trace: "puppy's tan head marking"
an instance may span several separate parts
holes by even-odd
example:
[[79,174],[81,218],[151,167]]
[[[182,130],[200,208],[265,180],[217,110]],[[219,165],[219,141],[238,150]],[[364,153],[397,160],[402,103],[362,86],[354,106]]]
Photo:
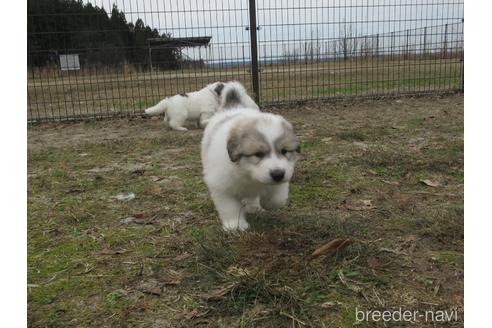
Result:
[[300,153],[300,145],[296,135],[295,136],[294,131],[292,125],[286,121],[283,121],[282,124],[283,129],[283,133],[274,141],[274,145],[275,151],[279,154],[285,155],[289,152],[295,152]]
[[232,128],[227,141],[227,149],[231,162],[238,162],[242,156],[256,156],[261,158],[269,154],[271,150],[269,145],[264,135],[258,131],[255,125],[255,121],[238,122],[233,128]]

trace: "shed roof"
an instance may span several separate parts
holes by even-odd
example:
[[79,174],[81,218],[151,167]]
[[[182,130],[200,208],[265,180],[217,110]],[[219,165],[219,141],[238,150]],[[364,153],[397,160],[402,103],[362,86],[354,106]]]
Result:
[[173,47],[194,47],[205,46],[209,44],[212,36],[206,36],[202,37],[191,37],[169,38],[151,38],[147,39],[150,45],[161,45]]

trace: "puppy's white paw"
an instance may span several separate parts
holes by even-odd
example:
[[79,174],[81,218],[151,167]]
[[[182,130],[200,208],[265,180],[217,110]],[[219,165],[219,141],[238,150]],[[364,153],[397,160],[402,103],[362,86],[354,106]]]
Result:
[[263,211],[263,208],[261,207],[259,198],[255,198],[257,199],[249,200],[243,200],[243,205],[246,212],[246,213],[251,214],[257,214]]
[[170,127],[171,129],[177,131],[188,131],[188,129],[184,127],[174,126],[175,127],[171,126]]
[[264,211],[262,207],[258,204],[246,204],[245,207],[246,213],[251,214],[258,214]]
[[224,231],[229,232],[235,232],[244,231],[248,229],[249,228],[249,224],[243,219],[239,219],[241,220],[230,220],[223,222],[222,226]]
[[263,194],[260,197],[260,204],[262,208],[269,210],[274,210],[283,207],[287,204],[289,188],[289,183],[284,183],[278,185],[272,186],[264,190]]

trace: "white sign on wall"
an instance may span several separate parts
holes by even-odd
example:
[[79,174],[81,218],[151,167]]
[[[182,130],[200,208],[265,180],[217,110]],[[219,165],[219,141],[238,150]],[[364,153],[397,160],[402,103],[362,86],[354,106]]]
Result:
[[59,55],[60,61],[60,66],[62,71],[71,70],[80,70],[79,54],[68,54],[66,55]]

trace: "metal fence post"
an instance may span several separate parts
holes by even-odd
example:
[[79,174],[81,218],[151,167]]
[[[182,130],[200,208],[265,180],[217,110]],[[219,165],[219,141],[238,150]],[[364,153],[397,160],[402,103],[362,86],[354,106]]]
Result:
[[252,82],[255,102],[259,103],[260,98],[259,83],[259,79],[258,58],[257,35],[256,12],[256,7],[255,0],[249,0],[249,6],[250,26],[249,28],[250,32],[251,54],[251,62]]
[[150,71],[154,70],[153,69],[152,58],[152,49],[150,45],[150,42],[148,45],[148,51],[149,61]]
[[443,54],[442,58],[446,58],[447,56],[447,50],[448,34],[448,24],[445,24],[445,28],[444,41],[443,50]]
[[406,59],[409,59],[410,58],[409,47],[409,38],[410,30],[407,29],[406,32],[406,49],[405,51],[406,55]]
[[[461,91],[464,92],[464,81],[465,83],[464,76],[464,49],[462,44],[461,55],[461,67],[462,71],[461,74]],[[461,34],[462,38],[464,36],[463,31],[463,25],[461,28]],[[461,22],[464,23],[464,18],[463,19],[462,17]],[[460,41],[463,42],[463,39]],[[452,50],[453,52],[453,49]]]
[[424,33],[423,38],[424,36],[423,47],[423,54],[424,58],[425,58],[427,50],[427,27],[424,27]]
[[379,34],[380,33],[376,34],[376,58],[380,57],[379,56]]
[[392,61],[394,58],[395,41],[395,32],[393,32],[395,31],[391,32],[391,53],[390,57]]

